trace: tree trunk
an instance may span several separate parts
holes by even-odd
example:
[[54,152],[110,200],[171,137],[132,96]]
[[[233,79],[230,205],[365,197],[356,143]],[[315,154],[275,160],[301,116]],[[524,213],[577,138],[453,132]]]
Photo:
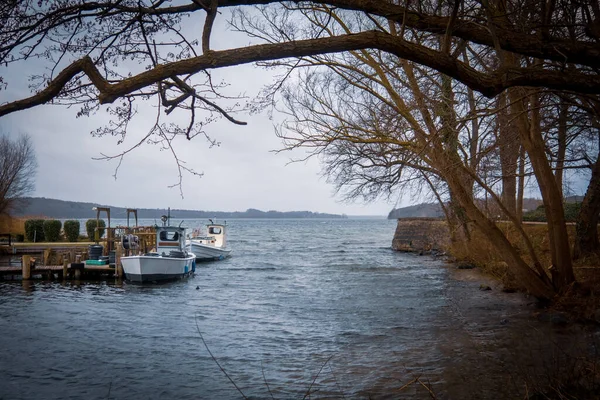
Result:
[[592,169],[592,175],[577,218],[576,227],[576,237],[573,252],[574,259],[595,253],[600,253],[600,245],[598,235],[598,227],[600,208],[600,153]]
[[[524,102],[526,91],[520,87],[508,90],[509,99],[516,118],[515,120],[522,144],[528,154],[541,192],[546,214],[552,264],[552,278],[555,288],[562,292],[575,280],[573,272],[571,255],[564,215],[563,200],[551,167],[546,157],[545,147],[539,123],[534,112],[531,116],[535,118],[530,123]],[[531,96],[534,101],[533,108],[535,109],[536,94]]]
[[567,117],[568,107],[565,101],[562,98],[559,105],[558,124],[558,139],[557,137],[558,142],[557,157],[555,165],[555,175],[557,184],[561,197],[563,197],[563,188],[564,166],[567,143]]
[[465,189],[462,184],[459,177],[462,174],[456,173],[455,168],[444,168],[444,177],[457,202],[459,202],[466,215],[497,249],[523,288],[538,299],[551,299],[555,293],[547,276],[543,277],[539,275],[522,259],[517,250],[508,240],[500,229],[475,206],[470,195]]
[[[524,103],[528,97],[528,90],[522,87],[514,87],[506,90],[510,104],[511,112],[515,117],[514,122],[521,140],[521,144],[527,152],[542,195],[547,219],[549,240],[552,262],[552,280],[554,287],[560,291],[564,291],[575,280],[573,272],[571,255],[564,215],[563,202],[561,192],[558,187],[553,171],[546,157],[545,146],[541,131],[539,118],[530,122],[528,116],[528,110]],[[492,8],[488,8],[490,29],[494,29],[494,24],[509,26],[508,14],[504,0],[497,0]],[[519,61],[514,53],[504,51],[496,45],[497,54],[502,65],[509,68],[519,66]],[[535,93],[529,96],[532,101],[532,117],[539,116],[539,108],[535,108],[539,101],[538,94]],[[538,59],[535,63],[541,63]]]
[[519,151],[519,168],[518,183],[517,204],[516,217],[518,221],[522,221],[523,217],[524,190],[525,188],[525,157],[526,157],[524,149],[521,145]]
[[519,145],[518,135],[515,131],[515,127],[510,122],[512,116],[509,116],[507,109],[506,94],[498,95],[498,112],[497,121],[498,125],[497,134],[497,141],[499,152],[501,166],[502,182],[502,191],[501,196],[502,202],[508,211],[514,215],[518,214],[516,201],[517,193],[517,185],[516,174],[519,155]]

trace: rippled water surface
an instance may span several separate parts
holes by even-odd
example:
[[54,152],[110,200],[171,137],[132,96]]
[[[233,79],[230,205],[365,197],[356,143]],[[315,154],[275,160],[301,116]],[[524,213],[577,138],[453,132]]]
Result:
[[200,265],[192,279],[161,285],[138,285],[109,283],[0,282],[0,399],[234,399],[243,397],[216,364],[203,342],[244,395],[251,398],[301,399],[309,392],[311,398],[429,398],[428,389],[417,383],[401,390],[402,386],[419,377],[441,398],[497,398],[511,377],[504,364],[518,342],[533,354],[541,344],[532,332],[558,340],[567,333],[538,322],[534,329],[523,329],[532,324],[530,307],[518,296],[478,291],[478,283],[454,280],[442,260],[394,252],[390,248],[396,221],[347,219],[341,220],[229,220],[229,245],[235,250],[231,259]]

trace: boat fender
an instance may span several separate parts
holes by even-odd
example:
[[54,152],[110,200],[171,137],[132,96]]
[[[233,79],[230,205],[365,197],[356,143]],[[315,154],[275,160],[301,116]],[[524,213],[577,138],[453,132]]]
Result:
[[194,272],[195,272],[196,266],[196,261],[194,260],[192,260],[192,267],[191,271]]

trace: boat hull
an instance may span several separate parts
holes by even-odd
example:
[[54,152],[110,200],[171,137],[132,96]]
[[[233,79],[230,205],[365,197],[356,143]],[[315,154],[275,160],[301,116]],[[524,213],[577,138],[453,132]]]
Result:
[[226,248],[222,248],[214,246],[198,243],[192,240],[187,242],[187,250],[196,255],[196,260],[201,261],[206,261],[221,260],[226,258],[231,255],[231,250]]
[[182,258],[155,256],[136,256],[122,257],[121,261],[126,279],[132,282],[154,282],[181,279],[195,272],[195,260],[196,256],[190,253],[187,257]]

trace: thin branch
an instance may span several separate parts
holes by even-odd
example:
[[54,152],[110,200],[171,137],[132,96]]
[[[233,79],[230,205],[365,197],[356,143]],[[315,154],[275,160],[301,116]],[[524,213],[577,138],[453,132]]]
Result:
[[228,379],[234,386],[244,399],[248,399],[248,397],[244,395],[244,394],[225,370],[220,364],[216,358],[212,353],[204,339],[199,327],[197,315],[195,317],[195,323],[200,337],[207,351],[211,357],[214,362],[216,363],[219,368],[225,375]]

